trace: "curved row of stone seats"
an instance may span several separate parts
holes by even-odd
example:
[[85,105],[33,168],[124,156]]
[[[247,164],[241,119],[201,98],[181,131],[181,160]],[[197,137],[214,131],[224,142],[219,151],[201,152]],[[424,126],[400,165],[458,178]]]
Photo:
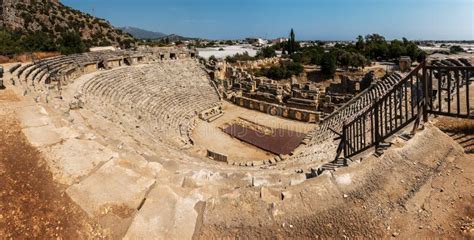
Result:
[[20,78],[20,77],[25,70],[29,67],[33,66],[35,64],[31,63],[26,63],[28,64],[25,64],[20,67],[16,70],[16,76],[19,80]]
[[58,57],[59,58],[48,59],[45,61],[39,63],[38,66],[42,69],[38,73],[34,78],[35,82],[45,82],[50,76],[59,72],[63,69],[69,68],[72,66],[80,66],[81,63],[88,62],[95,62],[101,60],[100,56],[103,58],[107,58],[113,55],[104,53],[102,54],[85,53],[83,54],[76,54]]
[[39,63],[34,64],[34,65],[27,70],[25,72],[22,78],[26,82],[30,82],[33,84],[38,83],[42,83],[41,78],[36,78],[39,76],[45,76],[43,75],[49,72],[54,71],[55,67],[62,64],[66,64],[72,62],[66,58],[58,58],[51,61],[46,61]]
[[180,144],[189,142],[189,129],[192,125],[193,120],[199,112],[215,105],[219,100],[207,76],[194,60],[181,60],[170,62],[164,62],[156,64],[126,67],[103,73],[86,82],[81,89],[87,105],[102,113],[106,111],[109,116],[123,116],[114,120],[120,121],[128,121],[146,129],[159,139],[165,142]]
[[10,67],[9,72],[11,74],[13,74],[16,70],[22,66],[22,64],[18,63],[19,64],[14,64],[14,65]]
[[[52,76],[56,76],[60,78],[64,73],[71,72],[75,69],[82,70],[83,64],[87,63],[98,64],[113,59],[119,59],[122,61],[133,59],[147,59],[147,62],[153,62],[161,59],[162,50],[144,49],[137,50],[126,50],[108,51],[90,52],[79,54],[65,55],[47,58],[23,65],[12,71],[16,71],[15,75],[17,79],[27,83],[33,86],[37,83],[49,83]],[[132,64],[129,61],[128,64]]]
[[88,62],[97,62],[106,59],[123,56],[132,56],[138,54],[138,52],[124,51],[106,51],[102,52],[92,52],[80,54],[76,54],[61,56],[53,57],[36,61],[32,63],[22,66],[22,68],[17,71],[17,78],[26,81],[30,81],[41,82],[46,80],[51,74],[55,74],[59,72],[59,70],[66,68],[71,67],[71,65],[75,65],[79,66],[81,63]]
[[35,94],[35,100],[39,101],[43,95],[46,102],[48,102],[48,96],[53,86],[49,85],[53,79],[50,78],[54,76],[61,80],[61,85],[64,86],[69,82],[63,80],[68,80],[69,78],[64,78],[65,73],[71,73],[74,78],[84,73],[81,64],[86,62],[96,64],[100,62],[106,61],[109,59],[118,57],[123,59],[127,57],[141,57],[145,56],[141,52],[131,51],[107,51],[103,52],[93,52],[80,54],[76,54],[52,57],[21,65],[14,69],[12,69],[12,75],[16,77],[24,89],[24,95],[31,93]]
[[40,73],[45,71],[46,72],[52,69],[57,65],[68,63],[73,61],[67,57],[63,56],[61,56],[56,58],[45,61],[42,61],[36,64],[36,71],[34,75],[32,76],[32,80],[35,80],[35,82],[40,82],[38,78],[37,80],[36,78]]
[[[444,90],[449,90],[449,95],[452,99],[457,94],[456,90],[457,78],[461,81],[458,83],[465,87],[467,81],[473,81],[469,79],[474,76],[474,72],[471,71],[466,73],[466,75],[462,73],[457,77],[458,72],[455,74],[450,74],[446,71],[442,70],[443,71],[434,70],[434,75],[440,74],[444,77],[441,80],[441,85],[440,87]],[[473,67],[472,63],[468,59],[462,58],[457,59],[450,58],[446,59],[438,59],[432,60],[430,65],[440,67]],[[446,92],[445,100],[447,100],[448,96]],[[435,105],[439,105],[436,102]]]
[[451,58],[447,58],[449,59],[435,59],[430,62],[430,65],[435,66],[445,67],[466,66],[474,66],[468,61],[470,60],[463,58],[455,59]]

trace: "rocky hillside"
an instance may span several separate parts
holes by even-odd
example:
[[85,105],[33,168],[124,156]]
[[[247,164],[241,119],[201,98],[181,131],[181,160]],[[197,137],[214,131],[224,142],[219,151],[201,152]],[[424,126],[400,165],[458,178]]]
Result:
[[95,17],[64,5],[57,0],[0,0],[0,26],[11,31],[16,31],[25,34],[39,32],[45,33],[56,42],[60,39],[65,32],[73,32],[78,34],[87,47],[94,46],[117,45],[124,47],[129,46],[136,41],[132,36],[119,30],[114,28],[108,21],[101,19]]

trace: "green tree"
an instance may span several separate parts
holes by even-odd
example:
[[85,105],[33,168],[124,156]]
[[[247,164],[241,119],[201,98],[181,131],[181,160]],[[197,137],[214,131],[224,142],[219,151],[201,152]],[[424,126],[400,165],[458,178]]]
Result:
[[132,47],[134,43],[134,41],[130,39],[125,39],[121,41],[120,42],[119,44],[122,49],[128,49]]
[[358,53],[354,53],[354,54],[351,61],[351,66],[357,68],[365,68],[369,63],[369,62],[362,54]]
[[23,51],[23,47],[19,44],[19,40],[20,36],[17,34],[12,33],[4,29],[0,29],[0,55],[11,55]]
[[290,63],[278,65],[273,66],[269,68],[264,68],[257,71],[256,74],[258,76],[264,76],[271,79],[276,80],[288,79],[294,75],[298,75],[304,71],[304,67],[300,64],[298,63],[290,62]]
[[80,36],[77,32],[73,32],[69,31],[62,34],[60,41],[59,40],[60,45],[59,50],[60,48],[61,53],[66,55],[68,54],[81,53],[86,51],[87,49]]
[[230,63],[236,63],[238,61],[248,61],[255,60],[255,58],[250,56],[246,50],[245,52],[244,52],[240,54],[238,53],[233,56],[228,56],[226,57],[226,61]]
[[321,61],[321,71],[326,78],[333,78],[336,71],[336,58],[334,54],[330,53],[325,53],[322,58]]
[[293,75],[298,75],[304,72],[304,68],[301,64],[292,62],[290,62],[285,66],[288,73],[289,76],[290,74],[290,78]]
[[393,40],[390,45],[389,48],[389,56],[394,59],[399,58],[399,57],[407,54],[406,51],[406,45],[405,43],[398,40]]
[[264,47],[258,51],[256,57],[259,58],[269,58],[276,57],[277,55],[274,48],[272,47]]
[[289,55],[291,55],[297,51],[297,44],[295,34],[293,29],[291,29],[290,36],[290,38],[288,42],[287,43],[287,51]]
[[374,34],[370,35],[365,36],[365,55],[372,59],[386,59],[389,53],[389,50],[388,45],[384,37],[378,34]]
[[364,39],[360,34],[357,38],[356,47],[357,50],[362,51],[364,50],[365,44]]

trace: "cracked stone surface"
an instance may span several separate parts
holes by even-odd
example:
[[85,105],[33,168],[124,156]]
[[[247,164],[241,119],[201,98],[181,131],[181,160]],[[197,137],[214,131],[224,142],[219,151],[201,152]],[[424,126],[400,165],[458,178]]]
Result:
[[135,239],[191,239],[193,235],[198,214],[194,207],[198,201],[202,200],[202,196],[197,193],[189,195],[178,192],[165,185],[162,186],[158,185],[150,192],[144,205],[135,217],[124,239],[130,240]]
[[87,175],[100,164],[114,158],[118,157],[118,154],[94,141],[74,139],[69,139],[62,144],[53,146],[50,151],[51,156],[47,161],[54,174],[58,181],[64,184],[69,185],[77,181],[82,177]]
[[77,184],[70,186],[67,190],[68,195],[87,212],[89,216],[99,215],[104,213],[104,208],[110,206],[125,206],[131,209],[137,209],[148,191],[155,182],[155,169],[145,164],[145,166],[137,166],[135,163],[124,160],[113,160],[108,162],[86,179]]

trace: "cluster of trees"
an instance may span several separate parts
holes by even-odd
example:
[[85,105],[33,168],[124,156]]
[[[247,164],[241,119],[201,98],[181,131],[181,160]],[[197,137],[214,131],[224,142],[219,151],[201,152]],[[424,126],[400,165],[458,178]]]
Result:
[[268,47],[264,47],[260,49],[257,53],[255,57],[249,56],[248,52],[238,53],[233,56],[228,56],[226,57],[226,61],[230,63],[235,63],[238,61],[252,61],[256,60],[261,59],[276,57],[277,55],[274,47],[270,46]]
[[249,55],[246,51],[242,53],[238,53],[233,56],[228,56],[226,57],[226,61],[230,63],[236,63],[238,61],[252,61],[256,59],[256,58]]
[[363,68],[371,63],[370,62],[364,55],[360,54],[362,53],[340,50],[336,52],[336,54],[337,64],[342,67],[346,68],[346,69],[351,68],[360,69],[358,68]]
[[289,62],[290,63],[282,64],[277,66],[273,66],[269,68],[264,68],[260,69],[256,72],[256,76],[264,76],[271,79],[278,80],[287,79],[294,75],[298,75],[302,73],[304,70],[303,66],[299,63]]
[[256,57],[257,59],[272,58],[277,56],[275,49],[272,47],[262,47],[257,53]]
[[356,52],[353,52],[343,49],[336,48],[329,50],[324,49],[323,47],[318,45],[310,47],[302,48],[297,52],[290,56],[294,63],[305,65],[317,65],[321,66],[321,70],[324,76],[328,78],[333,77],[336,71],[337,66],[342,66],[347,68],[352,67],[357,68],[366,66],[368,63],[367,59],[362,55]]
[[294,62],[303,64],[320,65],[322,70],[323,75],[329,78],[333,77],[337,67],[342,67],[348,69],[358,69],[370,65],[371,61],[390,60],[396,60],[402,56],[408,56],[414,61],[423,61],[426,56],[424,52],[413,42],[409,41],[404,37],[402,41],[396,40],[388,42],[383,36],[376,34],[372,34],[365,37],[359,36],[355,44],[349,44],[345,45],[339,44],[329,48],[324,48],[322,43],[315,46],[302,48],[289,56]]
[[358,36],[357,41],[355,45],[355,49],[360,53],[372,60],[390,60],[397,59],[401,56],[408,56],[414,61],[423,61],[426,56],[424,52],[413,42],[403,38],[402,41],[398,40],[394,40],[389,43],[384,37],[378,34],[374,34],[368,35],[364,38],[362,36]]
[[337,66],[336,68],[337,60],[335,54],[329,53],[324,53],[321,59],[320,65],[321,67],[321,71],[324,77],[328,78],[332,78],[336,72]]
[[41,51],[46,52],[58,51],[64,54],[82,53],[81,52],[87,51],[86,44],[82,41],[81,37],[78,33],[69,31],[62,33],[60,37],[56,41],[47,34],[39,31],[37,32],[25,34],[22,33],[9,31],[5,29],[0,29],[0,55],[10,56],[27,52],[37,52]]

